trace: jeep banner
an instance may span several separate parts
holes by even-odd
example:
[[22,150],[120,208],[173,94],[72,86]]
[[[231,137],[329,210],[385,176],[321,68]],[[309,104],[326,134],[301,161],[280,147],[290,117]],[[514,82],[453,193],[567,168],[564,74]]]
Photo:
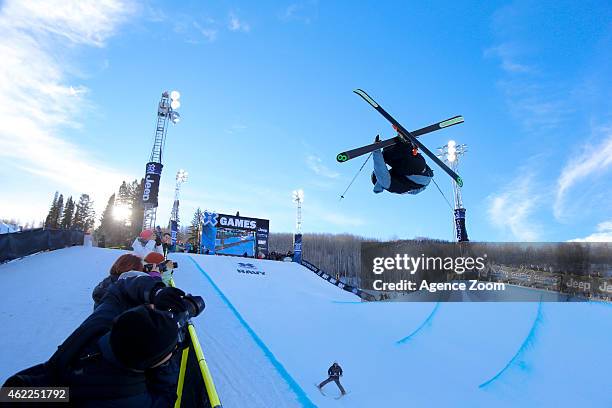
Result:
[[153,207],[157,207],[158,201],[159,183],[163,167],[162,163],[150,162],[146,166],[146,171],[144,180],[143,203],[146,206]]
[[462,208],[458,208],[454,210],[455,222],[455,226],[456,238],[458,242],[464,242],[469,241],[465,223],[465,214],[466,210]]
[[294,253],[293,262],[300,263],[301,265],[302,257],[302,234],[295,234],[294,237]]
[[174,246],[176,245],[177,241],[178,225],[177,221],[173,220],[172,219],[170,223],[171,237],[171,245]]

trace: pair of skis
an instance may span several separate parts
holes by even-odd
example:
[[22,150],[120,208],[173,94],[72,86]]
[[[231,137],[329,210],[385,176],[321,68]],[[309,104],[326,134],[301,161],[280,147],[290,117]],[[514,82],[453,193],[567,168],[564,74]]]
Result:
[[379,149],[396,144],[400,142],[407,141],[419,149],[437,164],[456,182],[459,187],[463,186],[463,181],[460,176],[450,168],[433,153],[418,140],[417,137],[434,131],[458,124],[464,121],[463,116],[457,116],[448,119],[411,132],[408,131],[378,104],[364,91],[359,88],[353,91],[360,96],[390,122],[398,133],[397,137],[385,140],[337,154],[337,162],[344,162]]

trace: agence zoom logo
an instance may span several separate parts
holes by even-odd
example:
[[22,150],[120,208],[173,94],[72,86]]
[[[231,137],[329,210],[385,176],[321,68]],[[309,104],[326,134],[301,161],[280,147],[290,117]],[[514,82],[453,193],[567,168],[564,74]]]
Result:
[[255,275],[265,275],[265,271],[258,271],[256,266],[254,264],[250,263],[245,263],[239,262],[238,265],[237,272],[239,273]]

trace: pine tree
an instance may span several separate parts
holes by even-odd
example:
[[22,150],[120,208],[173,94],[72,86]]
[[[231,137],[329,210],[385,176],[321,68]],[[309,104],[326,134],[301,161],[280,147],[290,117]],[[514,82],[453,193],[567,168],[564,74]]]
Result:
[[93,227],[95,221],[94,217],[95,213],[93,209],[93,203],[90,199],[89,194],[81,194],[79,201],[76,205],[75,213],[73,219],[72,227],[83,231],[87,231]]
[[201,230],[204,216],[200,208],[198,208],[194,214],[189,230],[189,234],[188,241],[192,243],[195,246],[199,246],[199,242],[201,237]]
[[71,196],[70,196],[67,201],[64,209],[64,213],[62,219],[61,217],[60,228],[63,229],[69,229],[72,225],[72,220],[74,215],[75,205],[75,204]]
[[45,228],[52,228],[52,223],[57,206],[57,204],[59,193],[60,192],[56,191],[49,211],[44,223]]
[[104,210],[100,219],[100,225],[96,231],[96,235],[99,240],[103,235],[106,245],[114,246],[118,244],[117,239],[117,232],[116,228],[117,224],[115,219],[113,217],[113,210],[115,203],[115,194],[112,194],[109,199],[107,205]]
[[144,207],[142,203],[142,198],[144,191],[144,179],[139,180],[141,181],[135,180],[130,184],[129,189],[130,195],[131,217],[131,236],[134,237],[139,235],[142,230],[143,224],[143,219]]
[[60,194],[60,195],[57,201],[56,210],[54,213],[54,217],[52,221],[53,223],[53,228],[57,228],[56,229],[60,228],[60,223],[63,215],[64,209],[64,201],[63,194]]
[[130,192],[129,188],[126,182],[124,180],[119,188],[118,196],[117,194],[115,205],[122,205],[129,206],[131,201]]

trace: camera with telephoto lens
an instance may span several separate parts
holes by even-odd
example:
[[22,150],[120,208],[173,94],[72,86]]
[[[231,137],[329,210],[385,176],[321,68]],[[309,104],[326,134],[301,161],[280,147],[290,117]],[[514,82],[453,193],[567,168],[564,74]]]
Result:
[[[160,272],[161,273],[163,273],[167,271],[168,270],[168,266],[166,262],[165,262],[157,265]],[[172,269],[174,269],[178,268],[178,263],[176,262],[172,262]]]
[[189,322],[190,318],[195,317],[202,313],[205,308],[205,302],[201,296],[196,296],[187,294],[182,298],[187,311],[173,314],[174,318],[179,328],[178,342],[183,343],[187,335],[187,325]]
[[[169,261],[165,261],[156,265],[160,273],[163,273],[168,271],[168,267],[167,262]],[[145,264],[143,267],[144,272],[148,273],[152,271],[154,264]],[[172,268],[173,270],[177,268],[178,268],[178,263],[176,262],[172,262]]]
[[205,302],[201,296],[195,296],[190,294],[186,294],[183,298],[183,300],[187,309],[186,314],[187,312],[188,318],[196,317],[201,314],[205,308]]

